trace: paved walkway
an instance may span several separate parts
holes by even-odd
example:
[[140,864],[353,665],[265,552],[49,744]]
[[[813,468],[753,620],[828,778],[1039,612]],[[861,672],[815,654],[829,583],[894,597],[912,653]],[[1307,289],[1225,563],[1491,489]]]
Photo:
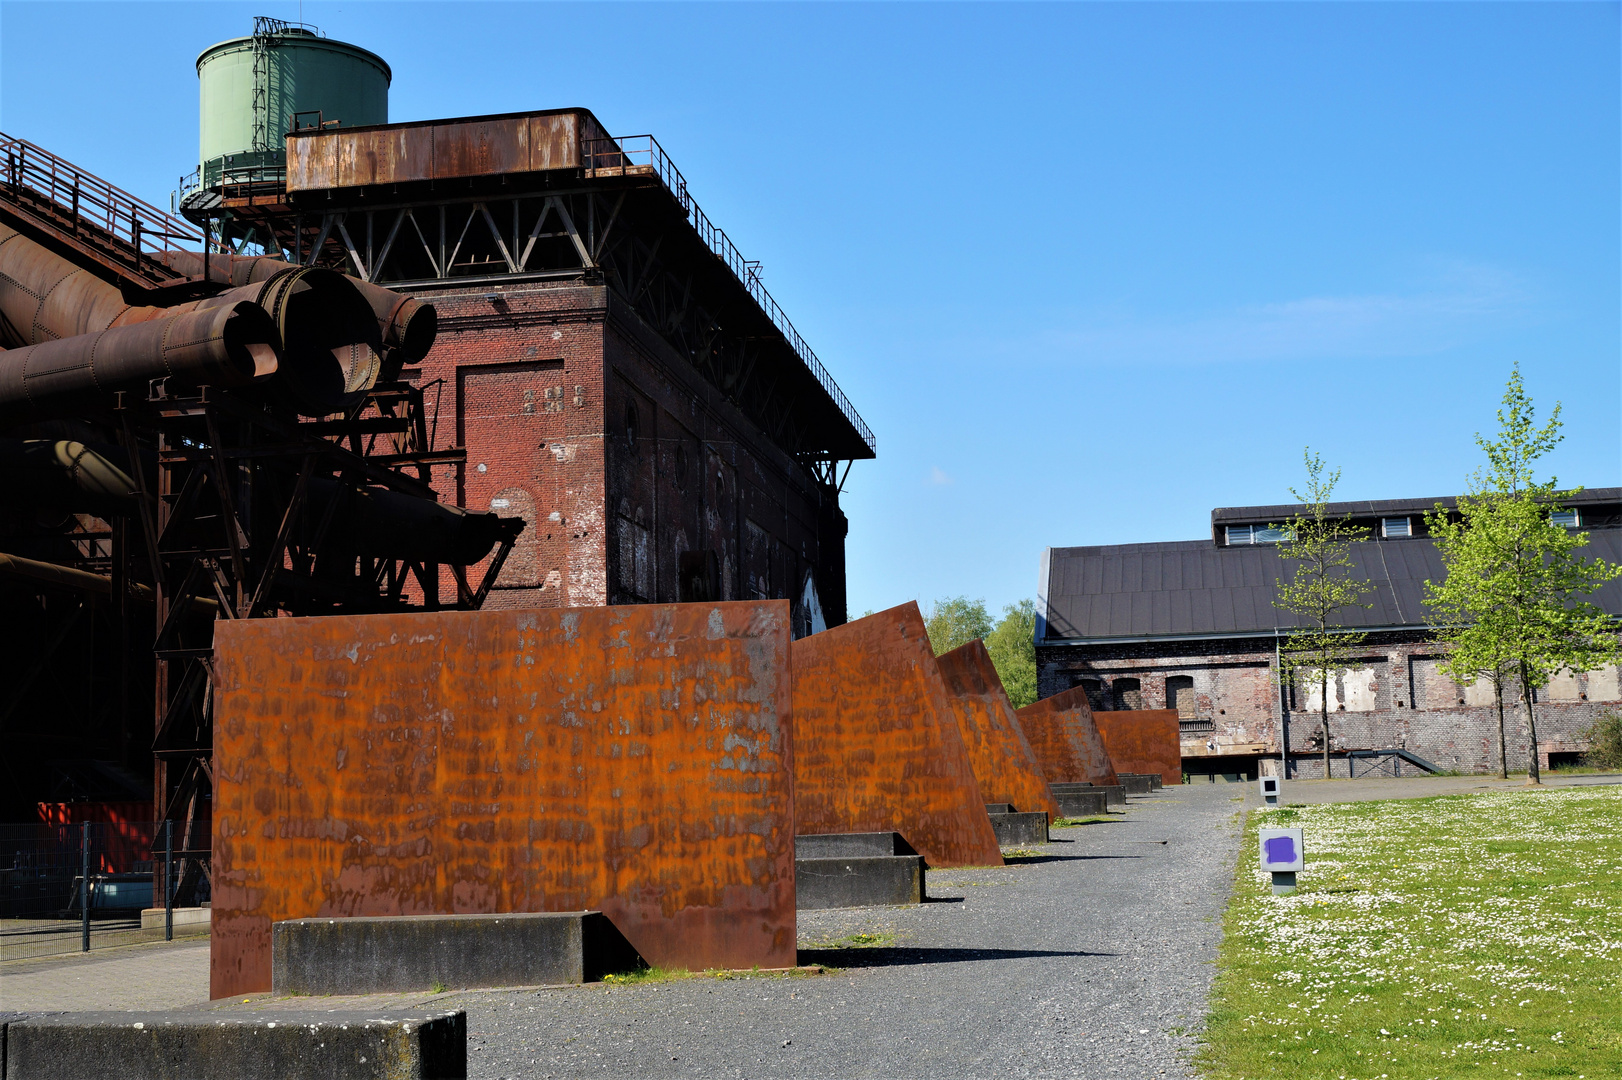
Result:
[[[1257,800],[1249,787],[1217,785],[1171,789],[1130,803],[1128,812],[1106,823],[1055,831],[1056,842],[1006,867],[931,871],[928,888],[935,901],[921,906],[801,913],[802,962],[836,968],[832,974],[691,979],[631,985],[253,1001],[266,1010],[361,1007],[381,1013],[423,1005],[468,1010],[471,1077],[651,1076],[1052,1077],[1182,1077],[1202,1019],[1236,852],[1240,807]],[[207,1008],[207,943],[133,945],[76,957],[0,962],[0,1010]]]
[[[1424,776],[1400,778],[1382,778],[1291,780],[1284,782],[1280,802],[1309,804],[1351,802],[1430,797],[1440,795],[1478,793],[1484,791],[1526,790],[1529,786],[1525,776],[1512,774],[1508,781],[1494,776]],[[1553,773],[1544,775],[1543,788],[1598,785],[1622,784],[1622,774]],[[1246,786],[1254,789],[1257,785],[1253,782]]]

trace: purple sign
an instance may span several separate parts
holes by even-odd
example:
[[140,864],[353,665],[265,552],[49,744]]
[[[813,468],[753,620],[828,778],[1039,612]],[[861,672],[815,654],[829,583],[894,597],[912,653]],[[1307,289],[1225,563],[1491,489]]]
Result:
[[1270,864],[1290,864],[1296,862],[1297,858],[1294,838],[1290,836],[1277,836],[1266,839],[1263,845],[1266,862]]

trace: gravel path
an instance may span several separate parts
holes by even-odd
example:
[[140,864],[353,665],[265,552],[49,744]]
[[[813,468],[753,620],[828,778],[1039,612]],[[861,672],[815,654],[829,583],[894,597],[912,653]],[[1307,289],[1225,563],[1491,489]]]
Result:
[[468,1011],[470,1077],[1105,1077],[1191,1076],[1185,1064],[1204,1010],[1238,843],[1237,811],[1251,796],[1249,785],[1200,785],[1131,800],[1128,813],[1110,822],[1055,831],[1056,842],[1008,867],[930,872],[928,890],[938,901],[915,907],[805,912],[800,917],[801,962],[839,968],[831,974],[687,979],[662,983],[437,995],[435,1008],[461,1007]]

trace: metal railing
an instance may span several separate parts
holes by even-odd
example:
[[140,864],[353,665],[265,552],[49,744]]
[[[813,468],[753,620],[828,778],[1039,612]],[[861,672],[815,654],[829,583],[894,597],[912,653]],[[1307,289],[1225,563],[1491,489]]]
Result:
[[760,263],[746,260],[724,231],[709,220],[691,195],[683,175],[651,134],[625,137],[582,139],[582,163],[596,175],[636,175],[644,170],[658,177],[683,209],[692,225],[712,252],[723,261],[787,340],[794,352],[847,418],[870,450],[876,449],[875,438],[852,404],[760,280]]
[[177,210],[186,204],[188,199],[196,192],[230,187],[266,185],[280,191],[285,188],[287,172],[285,150],[251,151],[222,156],[211,160],[189,174],[179,178],[176,192],[172,198],[172,208]]
[[31,195],[67,212],[64,223],[83,241],[107,249],[110,256],[123,257],[152,280],[166,280],[175,276],[160,257],[164,252],[183,249],[200,250],[204,236],[189,223],[143,201],[30,142],[0,133],[0,151],[4,156],[4,184],[14,200]]

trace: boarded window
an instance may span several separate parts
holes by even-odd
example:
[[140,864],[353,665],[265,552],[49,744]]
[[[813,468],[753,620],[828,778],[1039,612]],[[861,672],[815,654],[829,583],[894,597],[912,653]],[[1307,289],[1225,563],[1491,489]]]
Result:
[[1113,683],[1112,687],[1114,702],[1114,709],[1119,710],[1138,710],[1142,708],[1142,694],[1139,680],[1135,678],[1117,678]]
[[1194,719],[1197,715],[1197,711],[1193,677],[1189,676],[1169,676],[1166,681],[1167,691],[1167,706],[1176,710],[1180,719]]

